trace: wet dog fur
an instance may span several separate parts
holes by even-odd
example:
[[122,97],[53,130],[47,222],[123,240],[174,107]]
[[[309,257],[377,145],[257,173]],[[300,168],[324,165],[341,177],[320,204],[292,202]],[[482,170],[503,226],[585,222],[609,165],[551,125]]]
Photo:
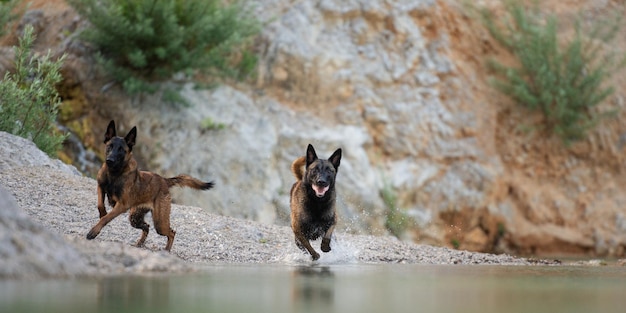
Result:
[[[106,159],[99,171],[97,177],[97,207],[99,212],[100,220],[88,233],[86,238],[90,240],[95,238],[104,226],[119,215],[130,210],[129,220],[132,226],[142,230],[142,235],[135,245],[142,247],[149,233],[149,226],[144,220],[145,215],[150,211],[152,212],[154,226],[158,234],[167,237],[167,243],[164,250],[170,251],[176,233],[170,226],[171,196],[168,189],[174,186],[187,187],[200,190],[208,190],[214,186],[214,182],[204,182],[187,175],[180,175],[170,178],[165,178],[155,173],[138,170],[136,161],[133,156],[132,151],[136,141],[137,132],[136,127],[132,128],[125,137],[116,136],[115,124],[113,120],[108,125],[104,138]],[[104,202],[106,196],[112,209],[107,213]]]
[[337,222],[335,206],[336,193],[335,188],[335,181],[343,150],[337,149],[328,160],[319,159],[313,146],[308,144],[306,155],[295,160],[290,167],[296,179],[290,191],[291,226],[295,236],[295,243],[300,249],[309,253],[314,261],[321,257],[311,246],[310,241],[322,237],[321,250],[328,253],[331,249],[330,244],[333,231]]

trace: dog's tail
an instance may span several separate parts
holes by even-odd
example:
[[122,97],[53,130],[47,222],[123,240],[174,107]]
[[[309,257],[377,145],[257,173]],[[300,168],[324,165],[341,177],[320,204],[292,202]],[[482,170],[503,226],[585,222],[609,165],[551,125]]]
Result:
[[214,185],[213,181],[209,182],[204,182],[192,177],[188,175],[183,174],[170,178],[165,178],[169,189],[174,186],[185,187],[202,190],[207,190],[211,189]]
[[301,181],[303,177],[303,171],[302,169],[306,162],[305,158],[306,157],[302,156],[293,161],[291,168],[292,172],[298,181]]

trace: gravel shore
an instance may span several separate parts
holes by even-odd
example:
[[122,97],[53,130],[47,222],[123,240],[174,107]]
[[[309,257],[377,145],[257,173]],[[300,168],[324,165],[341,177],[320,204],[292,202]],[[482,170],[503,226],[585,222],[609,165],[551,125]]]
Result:
[[[145,248],[136,248],[132,246],[141,233],[129,225],[128,214],[120,216],[107,225],[96,239],[89,241],[85,239],[85,234],[99,220],[96,205],[96,182],[92,179],[44,167],[21,167],[3,171],[0,175],[0,182],[16,200],[17,204],[33,220],[56,233],[61,234],[67,242],[77,250],[85,262],[88,273],[112,273],[160,271],[169,272],[190,271],[211,263],[306,263],[311,262],[308,256],[300,252],[293,242],[293,235],[289,227],[261,224],[256,222],[211,214],[200,208],[173,204],[171,223],[177,233],[171,253],[162,251],[167,239],[159,235],[151,228]],[[412,263],[435,264],[494,264],[521,265],[536,264],[537,261],[503,255],[484,254],[402,242],[391,236],[368,236],[337,233],[334,238],[333,249],[329,254],[322,254],[321,263]],[[148,213],[145,220],[151,225],[151,217]]]
[[[123,214],[108,224],[95,240],[86,240],[85,235],[98,220],[96,181],[81,175],[74,169],[32,151],[31,144],[25,140],[1,138],[6,143],[0,151],[0,184],[4,206],[16,206],[17,223],[12,216],[1,216],[0,224],[9,225],[0,234],[0,250],[15,267],[0,272],[0,277],[59,276],[160,272],[181,272],[198,270],[207,265],[219,263],[250,263],[305,264],[312,263],[309,256],[299,251],[293,241],[293,234],[289,227],[263,224],[251,221],[212,214],[201,208],[173,204],[171,216],[172,228],[177,231],[171,254],[163,251],[167,238],[157,234],[152,225],[150,213],[145,217],[151,228],[144,248],[133,247],[141,232],[129,225],[128,214]],[[338,232],[334,236],[331,253],[322,253],[319,264],[366,263],[477,264],[525,265],[538,264],[555,264],[550,261],[526,259],[505,255],[477,253],[403,242],[391,236],[377,236],[355,235]],[[51,257],[59,264],[58,269],[44,270],[52,261],[32,261],[38,253],[25,253],[35,242],[37,247],[50,246],[49,241],[55,239],[76,252],[77,257]],[[31,155],[27,160],[16,160],[15,155]],[[42,272],[39,276],[25,271]],[[219,192],[218,184],[215,189],[207,192]],[[34,225],[25,226],[25,220]],[[30,233],[20,234],[26,228]],[[31,266],[19,267],[31,262]],[[313,247],[319,247],[318,241]]]

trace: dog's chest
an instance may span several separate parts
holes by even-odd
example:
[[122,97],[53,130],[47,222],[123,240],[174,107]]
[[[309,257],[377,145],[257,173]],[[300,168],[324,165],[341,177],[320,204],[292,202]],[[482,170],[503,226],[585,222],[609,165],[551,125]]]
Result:
[[302,217],[306,220],[307,223],[313,224],[317,224],[326,225],[334,220],[334,201],[317,201],[308,199],[310,200],[304,202],[303,209],[304,213]]
[[126,180],[121,177],[112,177],[108,176],[103,179],[103,181],[99,182],[100,186],[104,191],[106,195],[108,195],[109,199],[115,201],[120,201],[123,193],[125,182]]
[[308,212],[300,216],[301,219],[300,224],[301,230],[305,235],[309,239],[313,240],[323,235],[334,223],[334,215],[333,211],[326,211],[324,212]]

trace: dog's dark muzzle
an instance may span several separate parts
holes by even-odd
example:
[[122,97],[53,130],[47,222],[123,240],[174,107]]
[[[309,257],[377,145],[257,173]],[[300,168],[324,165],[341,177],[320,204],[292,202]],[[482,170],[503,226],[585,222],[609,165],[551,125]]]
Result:
[[329,184],[327,180],[323,180],[319,179],[321,180],[317,180],[315,184],[318,186],[323,187],[327,187]]
[[122,167],[123,163],[123,159],[111,157],[108,157],[106,160],[106,164],[109,169],[113,171],[119,171]]

